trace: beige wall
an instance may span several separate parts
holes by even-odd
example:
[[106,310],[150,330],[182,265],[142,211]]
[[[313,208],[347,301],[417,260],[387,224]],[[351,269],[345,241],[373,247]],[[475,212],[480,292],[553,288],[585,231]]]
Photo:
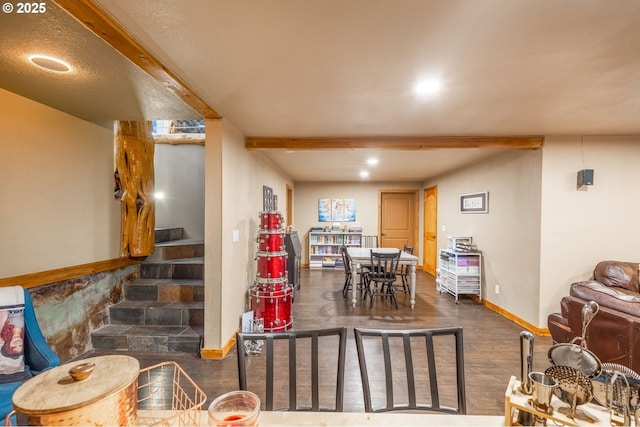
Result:
[[[570,283],[591,277],[595,264],[602,260],[614,260],[640,262],[640,223],[637,216],[640,211],[640,167],[640,136],[601,136],[594,137],[557,137],[546,137],[543,153],[541,233],[540,290],[539,324],[545,327],[548,313],[559,311],[559,300],[568,292]],[[576,175],[580,169],[594,169],[594,185],[583,191],[576,190]]]
[[[546,328],[546,315],[559,309],[559,303],[572,282],[589,277],[595,264],[604,258],[639,262],[638,245],[640,230],[638,223],[640,176],[640,136],[615,137],[546,137],[543,150],[508,152],[478,164],[430,180],[423,185],[399,183],[295,183],[293,225],[299,231],[303,246],[303,262],[307,262],[307,229],[317,224],[317,199],[322,198],[355,198],[357,202],[357,224],[368,234],[377,234],[380,190],[413,189],[438,185],[438,247],[445,247],[447,235],[472,235],[484,255],[483,298],[537,327]],[[113,132],[0,89],[0,124],[3,130],[0,140],[0,186],[4,200],[0,209],[0,278],[9,277],[119,257],[120,203],[113,198]],[[206,319],[205,346],[214,349],[225,345],[237,330],[241,313],[250,307],[246,292],[255,277],[258,214],[262,209],[262,185],[271,186],[278,197],[281,211],[285,209],[286,186],[294,183],[259,152],[244,151],[244,135],[230,121],[207,121],[207,145],[205,149],[205,244]],[[489,214],[459,214],[459,195],[480,191],[489,191]],[[595,184],[586,191],[576,190],[576,172],[585,168],[595,169]],[[500,294],[495,293],[495,284],[500,284]],[[235,230],[239,241],[232,242]]]
[[185,238],[204,239],[204,166],[205,162],[204,151],[204,146],[196,145],[184,145],[156,144],[154,155],[155,183],[155,191],[164,193],[164,199],[156,200],[156,228],[167,228],[184,227]]
[[[540,207],[542,150],[506,152],[480,163],[436,178],[425,183],[425,188],[436,184],[438,188],[438,248],[447,248],[446,236],[472,236],[479,250],[483,255],[483,298],[534,325],[538,325],[540,247]],[[459,195],[488,191],[488,214],[465,214],[459,212]],[[494,291],[497,283],[500,287],[499,295]]]
[[[599,261],[608,259],[639,262],[638,245],[640,230],[636,217],[640,207],[640,199],[637,195],[640,184],[640,169],[636,166],[640,155],[640,137],[627,136],[575,137],[546,137],[543,150],[510,152],[478,164],[436,178],[425,183],[425,187],[438,185],[438,248],[446,247],[446,235],[472,235],[483,255],[483,297],[499,307],[538,328],[547,328],[547,315],[560,310],[560,298],[568,294],[570,283],[591,277],[594,266]],[[458,210],[459,195],[481,191],[489,191],[489,214],[460,214]],[[594,185],[581,190],[576,189],[577,172],[582,169],[595,169]],[[500,294],[495,293],[495,284],[500,285]]]
[[[286,184],[293,185],[290,180],[259,152],[244,150],[244,134],[228,120],[215,121],[207,120],[206,167],[205,245],[205,348],[218,349],[228,343],[240,326],[241,314],[251,308],[247,291],[254,282],[257,269],[256,257],[259,214],[263,209],[263,185],[269,186],[278,197],[279,209],[285,214]],[[239,239],[233,242],[234,231]]]
[[0,205],[0,278],[8,277],[105,260],[119,257],[120,225],[120,203],[113,198],[113,130],[100,127],[4,90],[0,89],[0,187],[3,200]]
[[420,183],[408,183],[376,182],[372,183],[366,182],[352,183],[301,182],[295,184],[293,226],[298,231],[302,247],[302,264],[308,264],[308,239],[309,229],[313,226],[326,226],[331,224],[318,222],[318,199],[325,198],[352,198],[356,200],[356,221],[351,223],[341,223],[342,226],[347,225],[359,226],[363,228],[363,235],[378,235],[379,200],[381,190],[420,190]]

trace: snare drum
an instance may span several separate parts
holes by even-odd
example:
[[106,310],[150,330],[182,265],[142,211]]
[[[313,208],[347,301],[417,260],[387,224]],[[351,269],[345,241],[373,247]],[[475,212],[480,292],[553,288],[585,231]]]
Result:
[[289,287],[282,290],[268,292],[259,290],[255,288],[250,289],[252,311],[254,311],[254,318],[260,318],[264,319],[264,332],[280,332],[288,330],[292,328],[293,323],[291,311],[292,295],[293,289]]
[[287,252],[257,252],[257,278],[262,279],[280,279],[286,277],[287,267]]
[[285,247],[284,239],[285,235],[284,230],[264,230],[260,231],[257,239],[258,245],[258,251],[269,252],[280,252],[284,251],[284,245]]
[[283,216],[281,212],[261,212],[259,216],[260,216],[260,228],[263,230],[276,230],[281,229],[284,222]]
[[270,292],[271,291],[278,291],[284,289],[288,286],[288,280],[286,274],[283,278],[271,279],[266,279],[256,278],[254,285],[258,290]]

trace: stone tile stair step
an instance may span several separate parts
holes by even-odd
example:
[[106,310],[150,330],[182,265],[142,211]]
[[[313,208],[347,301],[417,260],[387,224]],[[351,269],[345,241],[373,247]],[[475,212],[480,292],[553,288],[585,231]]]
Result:
[[142,325],[187,326],[202,326],[204,323],[204,302],[171,302],[149,301],[127,301],[125,300],[114,305],[109,308],[110,318],[111,325]]
[[167,352],[198,353],[203,332],[202,327],[135,325],[112,325],[105,326],[92,333],[92,344],[94,349],[116,350],[146,352]]
[[173,302],[200,302],[204,301],[204,281],[200,279],[137,279],[125,284],[124,290],[125,294],[125,300],[130,301],[150,301]]
[[154,231],[154,240],[156,243],[183,239],[184,233],[184,229],[181,227],[176,227],[174,228],[156,228]]
[[150,262],[143,262],[140,266],[140,277],[144,279],[204,279],[204,257],[195,257],[191,258],[166,260],[162,260]]
[[151,261],[166,260],[199,257],[204,257],[204,239],[181,239],[155,243],[154,253],[146,258],[146,262]]

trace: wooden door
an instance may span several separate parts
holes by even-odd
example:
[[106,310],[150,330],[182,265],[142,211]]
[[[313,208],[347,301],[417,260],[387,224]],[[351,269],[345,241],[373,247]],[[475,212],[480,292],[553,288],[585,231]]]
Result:
[[417,191],[393,191],[393,192],[381,192],[380,225],[380,247],[393,247],[401,249],[406,245],[414,247],[414,255],[418,252],[415,244],[417,240],[416,232],[417,228],[417,220],[418,216],[416,211],[417,203]]
[[433,186],[424,190],[424,228],[423,249],[424,247],[423,269],[428,273],[435,276],[436,272],[437,258],[437,187]]

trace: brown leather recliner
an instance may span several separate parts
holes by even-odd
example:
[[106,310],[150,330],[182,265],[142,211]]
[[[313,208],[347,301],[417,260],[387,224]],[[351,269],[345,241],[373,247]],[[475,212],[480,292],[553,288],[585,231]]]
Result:
[[561,299],[561,312],[548,315],[548,327],[555,343],[570,342],[574,337],[582,335],[582,308],[587,301],[596,301],[600,309],[588,326],[586,341],[587,348],[596,354],[602,362],[618,363],[640,373],[640,299],[639,264],[630,262],[602,261],[595,267],[593,279],[575,283],[570,286],[570,295]]

